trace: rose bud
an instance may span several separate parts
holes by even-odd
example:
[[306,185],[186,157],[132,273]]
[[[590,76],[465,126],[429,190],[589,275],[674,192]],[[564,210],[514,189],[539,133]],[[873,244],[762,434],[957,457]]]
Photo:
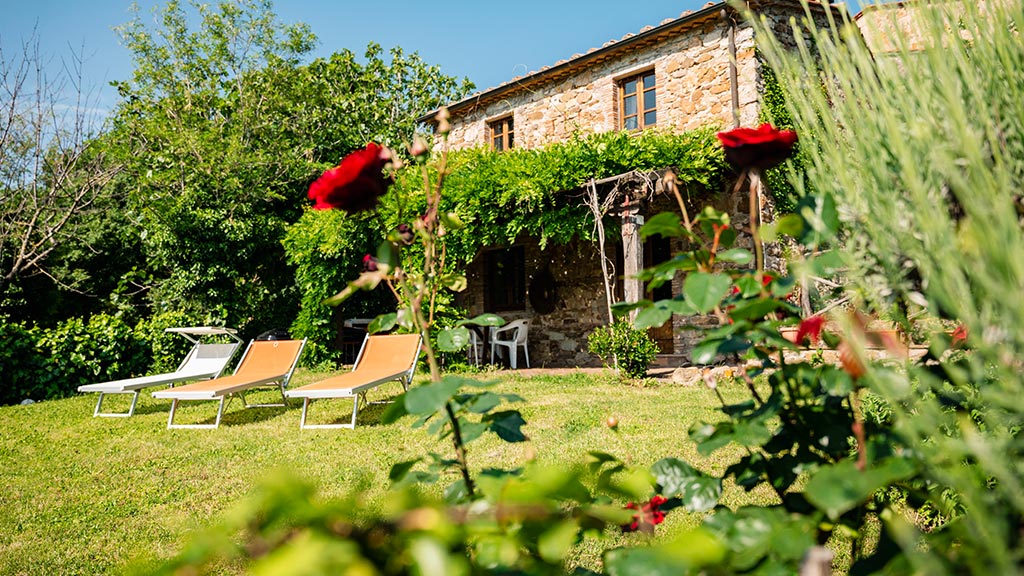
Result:
[[412,244],[415,238],[414,232],[411,227],[407,224],[403,223],[403,224],[398,225],[397,230],[399,238],[404,244],[408,245]]

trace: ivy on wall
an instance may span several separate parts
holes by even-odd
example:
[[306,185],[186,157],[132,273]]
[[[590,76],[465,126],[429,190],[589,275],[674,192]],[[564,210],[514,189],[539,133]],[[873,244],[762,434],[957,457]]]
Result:
[[[457,213],[471,230],[460,235],[465,244],[449,247],[449,257],[457,267],[470,262],[482,246],[511,244],[523,234],[531,235],[543,248],[550,242],[563,244],[577,238],[590,239],[592,218],[578,191],[592,179],[598,180],[632,171],[650,171],[670,167],[676,170],[681,187],[693,196],[713,194],[724,189],[725,162],[712,127],[680,134],[650,130],[639,133],[615,132],[574,136],[568,140],[537,149],[514,149],[497,153],[483,147],[451,152],[449,159],[450,173],[445,181],[443,204],[445,209]],[[422,176],[416,171],[410,170],[400,174],[396,191],[417,209],[424,205]]]
[[[680,188],[692,197],[706,197],[723,191],[728,170],[713,127],[679,134],[650,130],[639,133],[615,132],[577,136],[539,149],[515,149],[498,153],[482,147],[450,153],[441,210],[456,213],[468,227],[461,233],[446,239],[446,267],[461,271],[484,246],[511,244],[526,235],[544,247],[549,243],[564,244],[576,239],[591,240],[592,217],[579,192],[588,182],[634,171],[652,171],[669,167],[675,169]],[[292,327],[293,335],[325,343],[332,341],[334,309],[322,304],[323,299],[341,290],[358,272],[362,254],[375,252],[370,239],[418,217],[426,209],[423,175],[417,166],[399,171],[395,185],[384,199],[375,217],[349,216],[333,210],[331,217],[311,210],[289,230],[285,246],[290,264],[295,265],[297,286],[302,296],[302,311]],[[337,355],[326,349],[314,351],[318,361],[337,360]],[[429,169],[430,182],[437,182],[436,164]],[[418,257],[414,250],[405,250],[412,259]],[[344,310],[343,315],[350,318],[355,311]],[[359,310],[361,316],[371,311]]]
[[[809,192],[810,183],[806,175],[806,155],[801,152],[799,140],[795,145],[790,160],[785,164],[765,171],[764,178],[769,193],[774,201],[776,213],[780,215],[794,212],[801,196]],[[786,105],[786,95],[774,72],[769,65],[761,60],[761,74],[763,88],[760,94],[761,101],[759,120],[773,124],[776,128],[791,130],[795,129],[793,120]],[[803,184],[804,192],[797,191],[787,175],[790,169],[794,170]]]

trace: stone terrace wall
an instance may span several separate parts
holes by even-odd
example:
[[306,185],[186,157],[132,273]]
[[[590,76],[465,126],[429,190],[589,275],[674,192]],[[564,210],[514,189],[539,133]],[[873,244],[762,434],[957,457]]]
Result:
[[[529,350],[532,367],[567,367],[600,366],[600,360],[588,352],[586,337],[592,330],[607,323],[607,314],[598,251],[595,244],[583,240],[566,245],[550,245],[543,251],[535,241],[529,240],[516,244],[525,247],[526,283],[528,287],[534,274],[548,265],[557,282],[558,303],[554,312],[542,315],[533,310],[527,297],[525,310],[498,313],[507,321],[523,318],[530,318]],[[484,257],[478,256],[467,269],[468,288],[463,293],[462,305],[468,309],[470,317],[484,312]],[[614,255],[615,245],[610,243],[610,254]],[[489,349],[484,355],[489,360]]]
[[[678,132],[710,125],[731,126],[733,122],[729,78],[729,55],[727,26],[724,20],[715,18],[670,40],[597,65],[561,82],[550,83],[534,91],[524,91],[484,107],[479,107],[453,118],[448,143],[454,150],[486,144],[486,125],[489,120],[513,114],[517,147],[532,148],[567,139],[575,132],[589,133],[617,130],[617,82],[623,78],[653,68],[656,76],[657,126]],[[752,29],[741,24],[736,34],[741,122],[749,126],[757,121],[757,82]]]

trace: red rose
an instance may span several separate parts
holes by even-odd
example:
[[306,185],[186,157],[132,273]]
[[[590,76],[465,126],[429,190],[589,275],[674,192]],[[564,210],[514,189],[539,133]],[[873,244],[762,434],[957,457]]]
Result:
[[965,347],[968,339],[968,329],[964,324],[960,324],[952,333],[951,346],[954,348]]
[[639,511],[634,515],[631,523],[620,527],[623,532],[643,531],[649,533],[653,533],[655,525],[662,523],[665,517],[665,513],[658,508],[669,500],[663,496],[659,495],[655,495],[647,502],[639,506],[635,503],[630,503],[625,506],[626,509]]
[[344,158],[338,166],[327,170],[309,187],[308,197],[315,202],[314,208],[319,210],[336,208],[352,213],[373,209],[377,204],[378,198],[386,193],[391,181],[383,175],[383,169],[390,157],[387,149],[371,142],[364,149],[353,152]]
[[766,169],[776,166],[790,156],[793,146],[797,140],[797,134],[789,130],[778,130],[766,123],[756,129],[748,128],[737,128],[730,131],[717,133],[718,138],[724,148],[727,161],[739,169],[752,168]]
[[798,327],[796,338],[796,343],[799,344],[803,342],[804,337],[809,337],[812,345],[817,343],[820,339],[820,335],[825,321],[824,317],[820,315],[814,315],[801,321]]

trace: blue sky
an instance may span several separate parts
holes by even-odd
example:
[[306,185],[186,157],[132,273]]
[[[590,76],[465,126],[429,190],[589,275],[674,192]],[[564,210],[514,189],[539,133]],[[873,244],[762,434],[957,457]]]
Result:
[[[482,90],[602,44],[606,41],[680,15],[683,11],[700,9],[705,0],[658,0],[620,1],[598,0],[515,0],[508,2],[453,0],[438,2],[395,0],[390,2],[307,0],[278,0],[273,8],[282,23],[307,22],[320,41],[312,57],[325,56],[347,47],[360,56],[369,42],[376,41],[386,49],[398,45],[408,52],[418,52],[428,63],[440,65],[445,74],[468,77]],[[84,55],[84,84],[100,107],[112,107],[116,97],[108,82],[129,78],[132,70],[130,55],[112,28],[129,20],[131,0],[0,0],[0,44],[7,58],[36,30],[42,53],[48,57],[50,66],[55,68],[73,52]],[[144,22],[153,22],[152,9],[164,3],[152,0],[137,0]]]

